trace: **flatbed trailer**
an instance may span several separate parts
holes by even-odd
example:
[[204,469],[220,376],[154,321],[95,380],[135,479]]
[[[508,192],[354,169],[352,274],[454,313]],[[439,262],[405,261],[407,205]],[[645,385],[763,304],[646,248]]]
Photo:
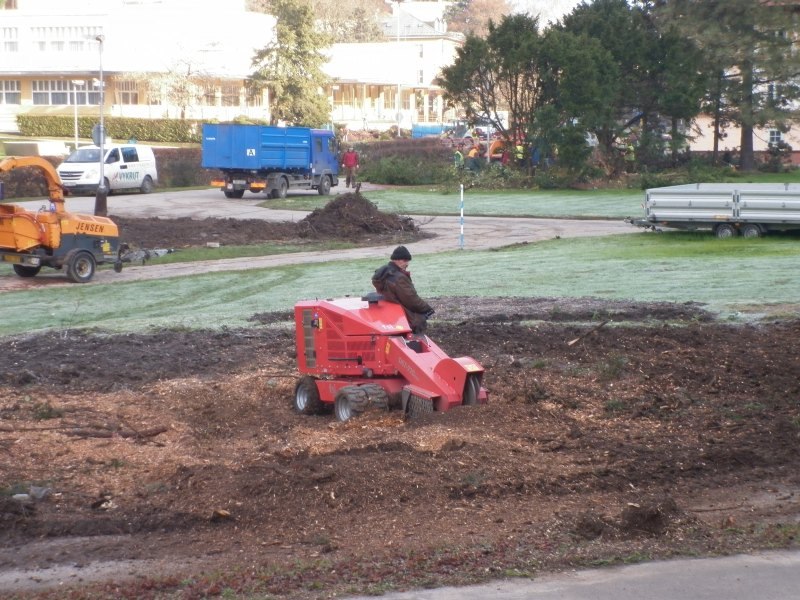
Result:
[[779,184],[735,183],[700,183],[647,189],[645,193],[644,218],[628,220],[634,225],[650,229],[668,228],[686,230],[711,230],[718,238],[728,238],[740,235],[744,237],[759,237],[770,232],[800,229],[800,184],[792,183]]

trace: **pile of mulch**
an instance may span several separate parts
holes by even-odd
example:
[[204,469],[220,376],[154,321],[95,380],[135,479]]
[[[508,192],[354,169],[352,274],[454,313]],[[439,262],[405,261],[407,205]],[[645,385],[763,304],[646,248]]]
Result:
[[416,233],[419,229],[412,218],[389,213],[384,213],[379,210],[376,205],[362,196],[359,191],[340,195],[330,202],[323,208],[315,210],[298,223],[301,236],[334,236],[346,238],[358,237],[367,234],[406,233]]

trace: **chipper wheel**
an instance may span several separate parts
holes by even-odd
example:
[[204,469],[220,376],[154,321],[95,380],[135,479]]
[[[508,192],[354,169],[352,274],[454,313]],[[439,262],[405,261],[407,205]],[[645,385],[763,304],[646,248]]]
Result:
[[369,409],[388,410],[388,395],[382,387],[376,384],[365,384],[360,386],[354,385],[350,386],[346,386],[340,389],[335,398],[334,405],[334,412],[337,419],[343,422],[360,415]]
[[294,406],[295,410],[299,413],[309,415],[313,415],[322,413],[324,409],[324,403],[321,401],[317,387],[315,378],[308,376],[304,376],[299,379],[295,387]]

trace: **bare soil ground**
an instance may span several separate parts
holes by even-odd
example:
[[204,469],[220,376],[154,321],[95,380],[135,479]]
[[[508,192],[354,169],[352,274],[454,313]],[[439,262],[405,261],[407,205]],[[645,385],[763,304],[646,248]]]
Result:
[[[800,520],[800,320],[777,320],[754,325],[716,323],[702,306],[585,300],[450,297],[430,299],[437,311],[428,334],[452,356],[471,356],[483,364],[491,402],[407,421],[393,411],[338,424],[332,416],[304,417],[291,409],[297,375],[290,314],[257,314],[248,329],[213,331],[176,330],[122,335],[70,330],[4,339],[0,371],[0,597],[83,598],[192,598],[246,596],[307,599],[468,582],[570,568],[683,555],[702,555],[796,546]],[[123,230],[138,229],[145,248],[206,242],[179,238],[175,223],[123,221]],[[245,228],[245,224],[207,221],[202,229],[211,238],[222,227]]]

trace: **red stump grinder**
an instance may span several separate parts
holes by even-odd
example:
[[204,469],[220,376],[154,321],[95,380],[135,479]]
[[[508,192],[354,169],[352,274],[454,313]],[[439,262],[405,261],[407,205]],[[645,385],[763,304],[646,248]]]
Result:
[[485,403],[489,397],[482,383],[484,368],[470,357],[450,358],[427,336],[413,335],[402,305],[385,301],[380,294],[371,293],[361,298],[346,298],[331,300],[301,301],[295,305],[296,344],[298,367],[303,376],[296,383],[294,408],[302,414],[318,414],[331,405],[338,420],[346,421],[369,408],[402,408],[404,414],[412,417],[434,411],[445,411],[455,406]]

